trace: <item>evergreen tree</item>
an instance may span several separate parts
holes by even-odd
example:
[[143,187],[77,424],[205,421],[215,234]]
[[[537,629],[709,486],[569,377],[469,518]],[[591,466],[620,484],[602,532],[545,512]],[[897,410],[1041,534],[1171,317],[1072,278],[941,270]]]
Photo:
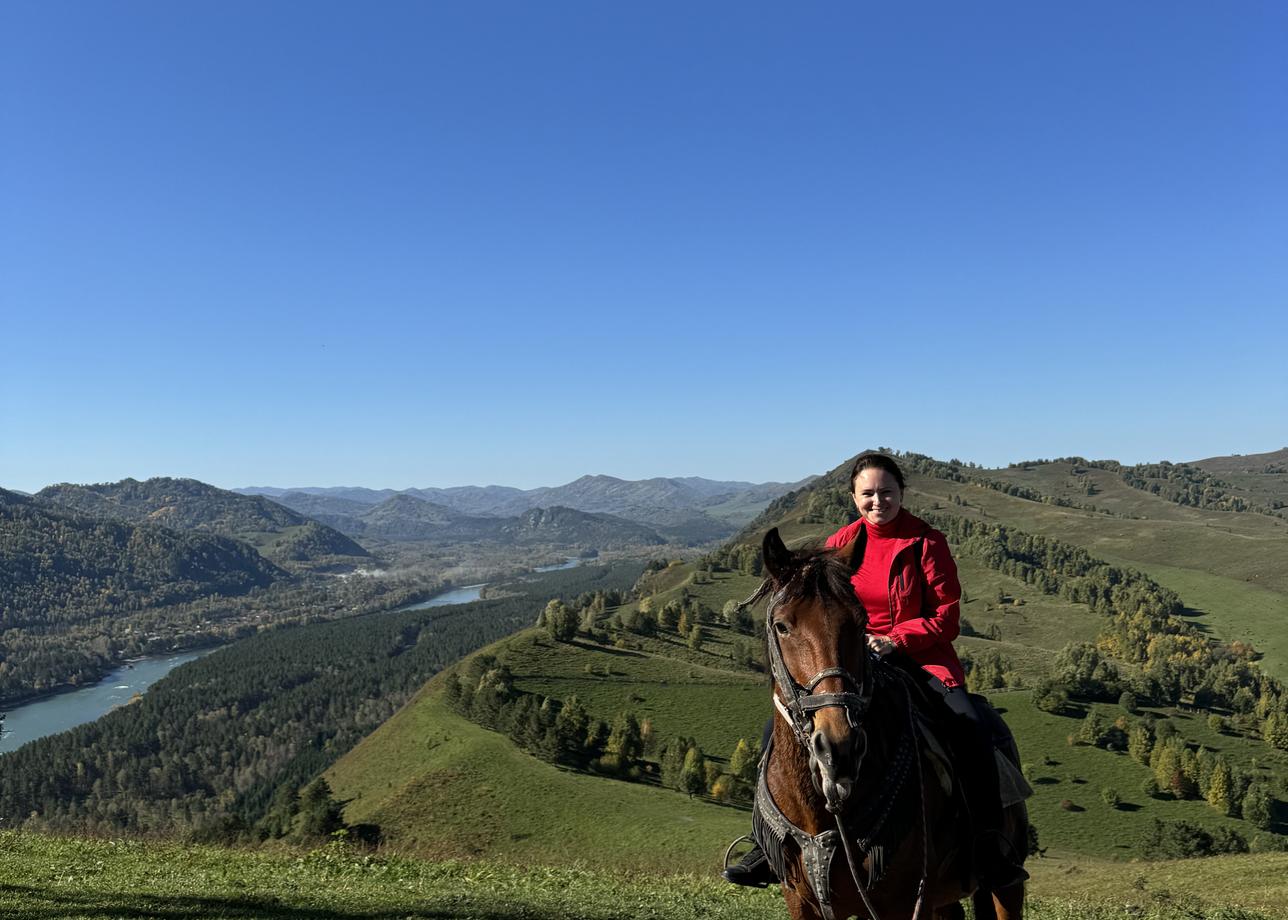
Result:
[[326,837],[345,827],[342,816],[342,805],[332,796],[332,791],[324,778],[319,777],[311,783],[299,794],[299,813],[296,828],[297,835],[303,839]]

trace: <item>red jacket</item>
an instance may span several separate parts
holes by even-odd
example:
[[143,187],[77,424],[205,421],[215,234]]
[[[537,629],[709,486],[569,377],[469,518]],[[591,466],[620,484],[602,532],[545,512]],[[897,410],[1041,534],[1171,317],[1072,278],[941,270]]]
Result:
[[[890,607],[893,624],[886,634],[898,648],[949,687],[965,686],[965,673],[951,642],[959,635],[961,589],[955,564],[943,534],[903,508],[895,522],[899,525],[894,539],[900,544],[894,554],[890,574]],[[827,539],[827,548],[838,548],[849,544],[865,526],[861,519],[840,529]],[[919,555],[915,546],[921,542]]]

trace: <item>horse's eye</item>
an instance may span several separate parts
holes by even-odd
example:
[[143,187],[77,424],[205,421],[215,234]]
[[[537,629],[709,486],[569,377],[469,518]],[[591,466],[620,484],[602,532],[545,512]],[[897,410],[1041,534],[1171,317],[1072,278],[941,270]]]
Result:
[[782,621],[776,621],[774,624],[774,628],[780,636],[787,636],[790,631],[786,623]]

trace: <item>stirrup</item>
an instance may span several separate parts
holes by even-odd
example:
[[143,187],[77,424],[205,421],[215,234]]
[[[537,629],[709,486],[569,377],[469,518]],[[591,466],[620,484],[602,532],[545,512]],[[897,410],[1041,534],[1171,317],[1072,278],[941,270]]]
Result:
[[[725,880],[733,884],[749,887],[762,888],[779,881],[769,863],[768,858],[753,838],[748,835],[743,835],[732,842],[725,854],[722,876]],[[736,865],[729,865],[729,860],[735,847],[743,841],[751,841],[752,847]]]

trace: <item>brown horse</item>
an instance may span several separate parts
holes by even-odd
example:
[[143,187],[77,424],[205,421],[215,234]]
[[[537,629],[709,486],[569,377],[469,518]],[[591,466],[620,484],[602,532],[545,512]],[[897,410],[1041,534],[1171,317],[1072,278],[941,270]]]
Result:
[[[763,555],[768,578],[757,595],[769,597],[766,628],[778,713],[757,793],[756,834],[777,872],[793,920],[831,920],[855,915],[880,920],[964,917],[960,900],[972,894],[976,917],[1020,920],[1024,896],[1023,883],[994,892],[978,889],[971,868],[968,823],[954,792],[943,748],[918,728],[920,710],[927,708],[917,676],[869,656],[865,640],[866,615],[849,582],[855,568],[854,543],[840,550],[791,552],[774,528],[764,538]],[[1006,810],[1003,831],[1017,853],[1027,852],[1027,817],[1022,803]]]

